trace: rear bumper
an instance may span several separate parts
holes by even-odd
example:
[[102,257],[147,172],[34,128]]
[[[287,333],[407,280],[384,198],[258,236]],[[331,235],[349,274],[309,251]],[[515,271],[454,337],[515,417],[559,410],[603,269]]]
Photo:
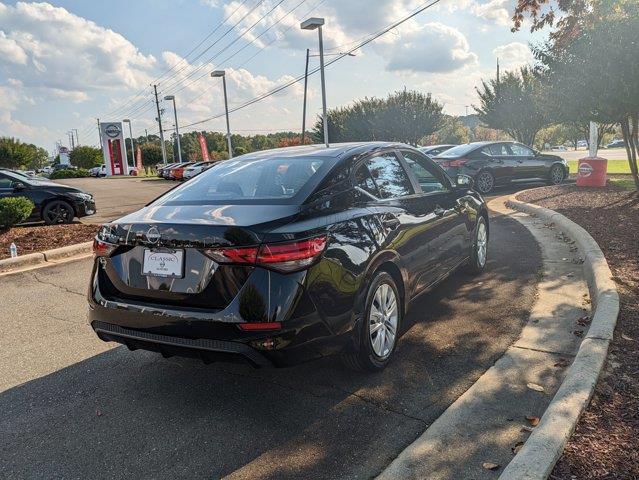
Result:
[[256,350],[243,343],[208,339],[191,339],[150,333],[126,328],[102,322],[96,321],[91,324],[98,337],[104,341],[114,341],[125,345],[132,350],[141,349],[159,352],[166,357],[174,355],[199,358],[206,362],[214,361],[223,356],[227,361],[235,356],[244,359],[257,368],[274,366],[272,362]]
[[[293,365],[341,351],[350,339],[350,334],[346,332],[335,335],[303,287],[305,272],[283,275],[263,271],[249,279],[230,304],[223,309],[212,309],[164,305],[111,296],[107,288],[102,293],[97,271],[101,266],[96,262],[89,291],[89,323],[101,340],[121,343],[132,349],[142,349],[158,352],[165,356],[181,356],[199,358],[206,362],[243,360],[255,367],[275,366],[280,367]],[[281,322],[281,330],[245,331],[240,328],[241,323],[258,321]],[[249,294],[271,299],[268,310],[256,315],[259,305],[249,301]],[[250,315],[257,316],[251,320]]]

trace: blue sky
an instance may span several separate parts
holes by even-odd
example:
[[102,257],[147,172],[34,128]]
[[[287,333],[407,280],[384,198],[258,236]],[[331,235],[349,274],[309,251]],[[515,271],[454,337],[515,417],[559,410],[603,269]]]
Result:
[[[299,22],[308,16],[326,17],[325,46],[335,52],[409,14],[427,1],[415,0],[141,0],[22,2],[0,1],[0,94],[5,100],[0,106],[0,135],[13,135],[51,150],[56,139],[68,143],[66,132],[77,127],[81,143],[97,144],[96,116],[107,122],[131,117],[135,135],[157,131],[149,84],[157,79],[162,96],[175,93],[182,132],[194,129],[223,130],[222,118],[191,127],[185,126],[223,112],[220,82],[207,76],[212,69],[226,69],[231,106],[238,105],[260,95],[303,73],[305,48],[317,49],[317,33],[299,30]],[[341,106],[364,96],[381,96],[404,87],[430,93],[444,104],[446,113],[463,114],[466,106],[477,102],[474,88],[482,79],[494,74],[496,57],[500,57],[503,68],[515,68],[532,59],[528,44],[541,41],[544,37],[524,31],[511,34],[509,20],[515,0],[444,0],[428,10],[326,70],[329,107]],[[301,128],[302,84],[297,85],[231,115],[232,130],[245,134]],[[312,123],[321,107],[319,76],[311,77],[308,122]],[[173,121],[168,102],[164,102],[165,129],[172,127]],[[183,57],[217,26],[218,30],[187,58]],[[312,58],[310,66],[317,65],[317,58]]]

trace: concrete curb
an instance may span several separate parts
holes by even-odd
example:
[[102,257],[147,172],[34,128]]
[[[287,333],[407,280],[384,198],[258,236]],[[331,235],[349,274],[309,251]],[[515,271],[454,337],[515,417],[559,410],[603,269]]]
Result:
[[78,256],[85,256],[92,252],[92,242],[85,242],[64,247],[49,250],[42,252],[28,254],[12,258],[0,260],[0,274],[6,274],[15,272],[30,268],[45,266],[48,264],[53,264],[59,261],[68,260]]
[[539,424],[531,434],[520,451],[507,466],[500,476],[500,480],[545,480],[550,474],[560,456],[580,417],[590,401],[600,374],[605,364],[609,344],[612,339],[619,311],[619,296],[607,262],[600,248],[586,230],[559,213],[539,206],[520,201],[515,198],[519,193],[510,196],[506,204],[510,208],[527,213],[555,226],[575,241],[585,255],[583,267],[593,307],[591,325],[567,374],[565,379],[543,415]]

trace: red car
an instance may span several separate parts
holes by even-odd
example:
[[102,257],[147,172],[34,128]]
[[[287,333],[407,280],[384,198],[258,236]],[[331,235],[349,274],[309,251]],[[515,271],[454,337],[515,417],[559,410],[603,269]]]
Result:
[[188,163],[183,163],[179,164],[171,169],[169,173],[169,178],[173,180],[183,180],[184,169],[194,164],[196,162],[186,162]]

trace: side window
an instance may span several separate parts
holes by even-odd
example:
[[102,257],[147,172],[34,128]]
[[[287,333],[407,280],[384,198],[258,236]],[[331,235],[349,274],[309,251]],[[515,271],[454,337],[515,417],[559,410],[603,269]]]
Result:
[[533,156],[533,151],[527,147],[523,145],[514,143],[516,144],[511,144],[510,147],[513,153],[513,155],[518,156]]
[[376,186],[366,165],[362,164],[357,170],[356,169],[354,182],[356,187],[358,187],[373,196],[379,199],[380,194]]
[[12,186],[13,180],[1,174],[0,175],[0,189],[8,189],[12,188]]
[[507,147],[507,145],[502,143],[494,144],[485,147],[482,152],[492,156],[507,156],[511,154]]
[[414,174],[417,178],[423,193],[440,192],[448,190],[443,179],[433,173],[435,170],[433,166],[429,165],[427,160],[413,152],[407,151],[401,151],[404,158]]
[[409,177],[395,154],[390,152],[377,156],[373,157],[366,161],[366,164],[382,198],[395,198],[414,194]]

